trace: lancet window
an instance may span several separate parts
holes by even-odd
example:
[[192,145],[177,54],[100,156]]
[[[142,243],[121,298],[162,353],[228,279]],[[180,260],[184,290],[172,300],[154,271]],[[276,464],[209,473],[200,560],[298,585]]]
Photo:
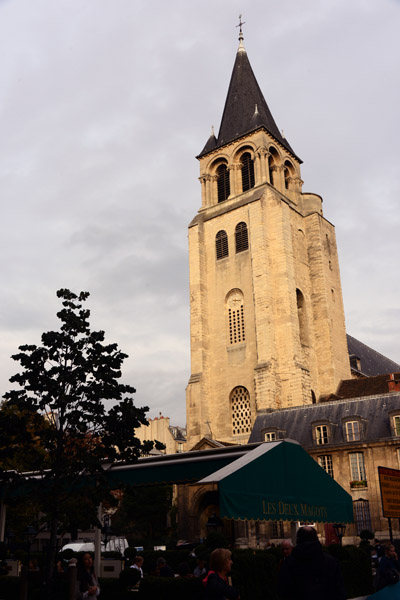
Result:
[[254,162],[249,152],[245,152],[241,157],[241,161],[242,189],[243,192],[248,190],[254,187],[255,183],[254,170]]
[[218,201],[219,203],[224,201],[229,198],[230,192],[230,183],[229,172],[228,168],[224,163],[217,168],[217,179]]
[[216,235],[216,259],[218,260],[226,257],[229,255],[228,238],[226,231],[222,230],[220,230]]

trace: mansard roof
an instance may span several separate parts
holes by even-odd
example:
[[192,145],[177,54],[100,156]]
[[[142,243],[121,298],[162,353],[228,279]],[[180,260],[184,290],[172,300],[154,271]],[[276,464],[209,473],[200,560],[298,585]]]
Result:
[[[352,371],[354,371],[360,375],[371,376],[383,375],[400,371],[400,365],[361,342],[355,338],[347,334],[347,339],[348,349]],[[359,359],[359,368],[357,368],[357,359]]]
[[[264,441],[266,431],[276,431],[280,439],[287,438],[297,440],[305,449],[318,448],[323,453],[329,446],[347,443],[345,444],[352,445],[346,440],[343,428],[343,421],[357,418],[363,422],[363,442],[393,439],[393,434],[390,421],[390,414],[395,412],[400,413],[400,392],[394,392],[385,394],[347,400],[340,400],[262,413],[258,415],[249,439],[249,443]],[[315,445],[313,434],[313,427],[320,423],[330,423],[329,444]]]
[[299,160],[286,139],[279,130],[265,100],[254,74],[241,39],[234,65],[219,131],[217,138],[209,139],[198,158],[209,152],[256,130],[260,128],[264,128],[276,140],[281,144],[294,156]]

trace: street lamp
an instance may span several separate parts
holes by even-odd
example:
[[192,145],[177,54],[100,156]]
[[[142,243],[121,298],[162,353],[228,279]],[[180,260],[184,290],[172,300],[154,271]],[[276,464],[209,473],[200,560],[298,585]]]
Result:
[[339,540],[339,544],[342,545],[342,539],[345,533],[346,527],[346,525],[345,524],[341,524],[337,523],[333,525],[333,526],[335,533],[335,534]]

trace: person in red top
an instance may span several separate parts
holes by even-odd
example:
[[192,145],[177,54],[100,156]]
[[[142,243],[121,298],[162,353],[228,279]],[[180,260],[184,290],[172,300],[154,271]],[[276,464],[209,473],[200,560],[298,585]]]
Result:
[[233,587],[229,585],[227,575],[230,571],[232,566],[231,552],[229,550],[222,548],[217,548],[210,554],[210,570],[207,576],[203,581],[205,585],[205,600],[237,600],[240,598],[239,591]]

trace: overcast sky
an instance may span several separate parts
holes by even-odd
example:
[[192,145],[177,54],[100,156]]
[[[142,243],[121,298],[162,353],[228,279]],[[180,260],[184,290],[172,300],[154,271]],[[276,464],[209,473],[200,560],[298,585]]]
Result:
[[56,289],[89,290],[93,329],[105,329],[108,341],[117,343],[129,356],[124,366],[124,380],[137,387],[136,404],[150,406],[150,418],[161,412],[174,424],[185,425],[185,389],[190,373],[187,226],[200,207],[199,165],[195,157],[202,149],[214,124],[218,130],[238,44],[238,14],[243,13],[245,46],[254,71],[273,116],[298,156],[302,157],[303,190],[324,196],[324,216],[336,226],[348,333],[400,363],[400,280],[399,276],[400,200],[400,2],[396,0],[212,0],[0,0],[0,172],[1,216],[0,394],[9,389],[8,379],[19,367],[10,357],[21,343],[39,343],[41,333],[57,326]]

